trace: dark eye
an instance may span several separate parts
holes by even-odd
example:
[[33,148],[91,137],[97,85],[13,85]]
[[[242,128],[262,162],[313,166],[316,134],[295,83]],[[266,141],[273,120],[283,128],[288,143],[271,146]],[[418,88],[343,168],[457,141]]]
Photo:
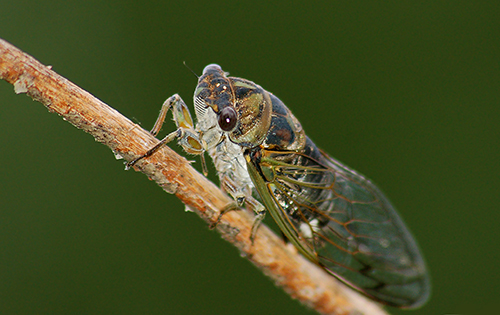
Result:
[[235,110],[231,107],[225,107],[220,113],[218,117],[218,123],[221,129],[225,131],[230,131],[235,127],[237,120],[237,114]]

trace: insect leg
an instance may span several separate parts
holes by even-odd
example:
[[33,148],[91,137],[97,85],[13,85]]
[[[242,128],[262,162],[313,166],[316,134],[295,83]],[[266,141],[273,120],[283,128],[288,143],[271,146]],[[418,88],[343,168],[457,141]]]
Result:
[[255,214],[256,215],[252,226],[250,238],[252,244],[254,240],[258,229],[266,215],[266,209],[261,203],[251,196],[246,198],[246,202],[252,209]]
[[178,128],[194,129],[194,124],[190,113],[188,108],[185,103],[182,99],[178,94],[174,94],[174,95],[168,98],[163,104],[158,117],[150,133],[156,136],[161,129],[169,109],[172,108],[173,115],[175,123]]
[[233,179],[228,175],[224,174],[221,178],[221,183],[222,189],[228,193],[236,202],[239,207],[242,207],[248,194],[249,193],[245,193],[244,189],[240,187],[238,187]]
[[241,199],[236,202],[231,203],[222,209],[216,221],[210,225],[210,229],[214,228],[220,223],[222,216],[231,211],[236,210],[240,210],[240,206],[245,202],[253,211],[256,215],[252,227],[251,232],[250,239],[253,245],[256,233],[264,218],[265,218],[266,210],[264,206],[254,198],[252,196],[248,196]]
[[215,222],[210,225],[210,229],[215,228],[220,222],[222,217],[228,212],[235,210],[240,210],[240,208],[243,204],[245,200],[244,194],[241,191],[241,189],[237,189],[234,180],[227,175],[221,176],[221,185],[223,190],[230,194],[235,201],[229,204],[222,209],[217,218]]
[[127,164],[125,169],[129,169],[142,159],[150,156],[160,149],[162,147],[173,140],[178,139],[180,144],[187,153],[198,155],[203,154],[204,150],[198,131],[195,130],[192,118],[188,108],[179,95],[174,94],[163,103],[160,113],[150,134],[156,135],[160,130],[164,122],[167,113],[169,109],[172,109],[173,117],[177,127],[176,131],[170,133],[157,144],[143,155],[135,159]]
[[257,200],[252,196],[252,191],[250,187],[239,187],[231,177],[225,174],[221,179],[222,188],[233,197],[237,204],[237,207],[228,207],[222,211],[216,223],[220,221],[221,216],[229,211],[238,209],[246,203],[250,209],[254,212],[256,216],[252,226],[250,238],[253,243],[257,230],[265,216],[266,210],[264,206]]
[[127,170],[134,166],[138,161],[142,159],[150,156],[156,152],[162,147],[176,138],[177,138],[181,137],[182,131],[181,129],[177,129],[177,130],[169,134],[156,145],[144,154],[128,163],[127,164],[125,168]]
[[240,210],[240,208],[236,202],[232,202],[230,203],[222,209],[217,218],[216,221],[211,224],[210,224],[209,228],[212,229],[214,229],[220,222],[223,216],[224,215],[228,212],[235,210]]

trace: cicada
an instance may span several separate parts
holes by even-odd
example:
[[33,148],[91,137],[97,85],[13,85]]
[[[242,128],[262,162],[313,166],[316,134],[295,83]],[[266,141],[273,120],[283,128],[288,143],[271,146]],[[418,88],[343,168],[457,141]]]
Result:
[[214,162],[223,189],[231,195],[239,206],[246,205],[257,214],[252,231],[252,238],[265,214],[269,212],[287,239],[307,258],[341,281],[372,299],[392,306],[408,308],[418,307],[427,301],[430,291],[430,283],[423,258],[413,237],[385,195],[370,180],[331,157],[316,146],[306,134],[300,123],[280,99],[253,82],[245,79],[229,76],[217,64],[210,64],[204,69],[194,93],[194,104],[197,120],[196,127],[184,101],[176,94],[166,100],[151,134],[156,135],[160,130],[168,110],[172,109],[177,129],[165,137],[159,144],[137,159],[127,165],[132,166],[139,160],[152,154],[165,144],[176,139],[187,153],[203,156],[206,151]]

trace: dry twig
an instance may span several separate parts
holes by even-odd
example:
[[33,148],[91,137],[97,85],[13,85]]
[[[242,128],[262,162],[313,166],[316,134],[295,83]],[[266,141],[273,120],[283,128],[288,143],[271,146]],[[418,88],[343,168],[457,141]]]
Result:
[[[24,93],[47,107],[49,111],[57,113],[76,127],[90,134],[98,141],[106,145],[114,152],[129,161],[137,157],[158,142],[151,134],[93,96],[10,44],[0,39],[0,78],[14,85],[15,93]],[[250,233],[252,225],[252,215],[244,211],[234,211],[224,215],[217,229],[223,238],[235,245],[248,259],[293,297],[322,314],[387,314],[375,303],[354,292],[327,274],[320,268],[307,260],[288,246],[264,225],[260,228],[254,243],[250,242]],[[214,222],[220,210],[231,201],[226,194],[191,167],[185,158],[181,157],[167,147],[139,163],[137,168],[160,185],[166,191],[174,194],[190,208],[197,212],[206,222]]]

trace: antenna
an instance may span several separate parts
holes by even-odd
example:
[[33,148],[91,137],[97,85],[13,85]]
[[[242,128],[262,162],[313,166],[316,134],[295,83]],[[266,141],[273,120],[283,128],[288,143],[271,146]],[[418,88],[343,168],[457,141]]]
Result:
[[199,79],[199,76],[187,65],[185,61],[183,61],[184,66],[188,69]]

